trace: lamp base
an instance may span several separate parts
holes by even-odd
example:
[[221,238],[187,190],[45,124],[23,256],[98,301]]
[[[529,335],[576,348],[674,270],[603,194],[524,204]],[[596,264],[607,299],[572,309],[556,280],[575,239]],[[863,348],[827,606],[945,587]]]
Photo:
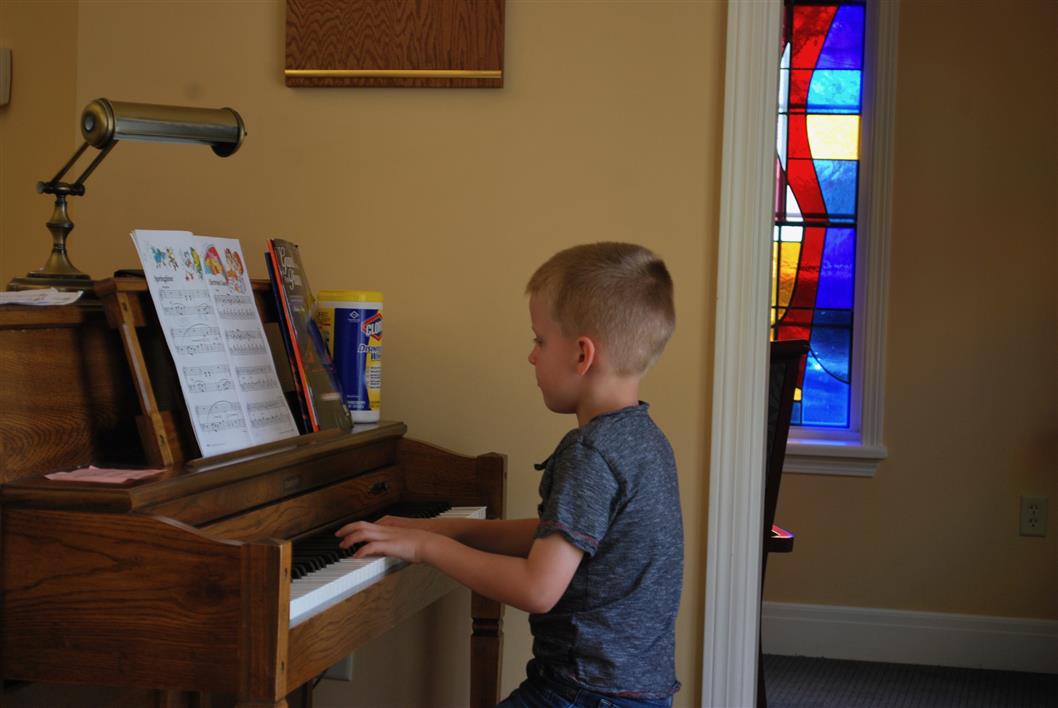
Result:
[[13,278],[7,285],[7,290],[14,291],[49,288],[54,288],[61,291],[86,291],[86,295],[91,295],[95,284],[89,275],[83,273],[63,275],[35,271],[26,274],[26,276]]

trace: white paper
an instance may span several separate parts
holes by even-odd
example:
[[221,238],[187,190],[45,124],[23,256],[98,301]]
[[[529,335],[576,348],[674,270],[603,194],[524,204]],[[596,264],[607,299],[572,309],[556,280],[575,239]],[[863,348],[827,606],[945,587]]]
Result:
[[73,303],[81,297],[83,291],[60,291],[54,288],[45,288],[22,291],[10,291],[0,292],[0,304],[13,304],[46,306],[47,305],[64,305]]
[[172,354],[197,441],[204,457],[297,435],[297,429],[279,383],[253,296],[238,240],[197,236],[185,231],[153,231],[137,230],[132,233],[166,341]]
[[245,260],[238,240],[218,237],[196,236],[205,254],[204,272],[218,317],[221,333],[233,370],[236,388],[245,411],[253,444],[257,444],[298,435],[297,428],[279,383],[269,345],[255,303],[250,280],[244,266]]

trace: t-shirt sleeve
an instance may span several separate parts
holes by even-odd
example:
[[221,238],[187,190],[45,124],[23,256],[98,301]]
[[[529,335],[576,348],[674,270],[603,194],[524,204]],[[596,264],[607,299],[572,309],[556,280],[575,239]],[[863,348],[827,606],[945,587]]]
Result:
[[585,552],[589,557],[594,555],[600,542],[608,530],[620,489],[611,469],[599,453],[590,447],[577,443],[565,448],[550,461],[541,484],[541,502],[539,506],[539,523],[535,536],[539,539],[554,533],[561,533],[571,544]]

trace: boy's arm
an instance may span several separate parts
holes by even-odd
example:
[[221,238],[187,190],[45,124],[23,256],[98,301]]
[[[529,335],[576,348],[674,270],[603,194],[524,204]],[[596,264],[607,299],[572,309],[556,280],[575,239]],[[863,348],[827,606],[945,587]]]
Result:
[[584,554],[559,534],[553,534],[533,542],[526,557],[490,553],[467,546],[452,538],[423,530],[364,522],[355,522],[340,529],[336,534],[344,537],[340,545],[346,547],[358,543],[366,543],[354,557],[378,555],[393,556],[412,562],[427,562],[477,593],[531,613],[544,613],[550,610],[565,592]]
[[378,525],[387,525],[428,531],[446,536],[473,548],[492,553],[526,557],[532,545],[539,519],[533,518],[510,520],[493,520],[446,518],[419,519],[391,516],[387,516],[378,521]]

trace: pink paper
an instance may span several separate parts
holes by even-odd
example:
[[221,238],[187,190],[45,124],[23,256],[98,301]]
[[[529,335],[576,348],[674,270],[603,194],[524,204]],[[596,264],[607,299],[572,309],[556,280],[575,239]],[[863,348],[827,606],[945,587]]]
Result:
[[159,475],[165,471],[164,469],[130,469],[100,468],[92,466],[82,468],[70,471],[56,472],[45,475],[47,479],[66,481],[92,482],[114,484],[121,484],[129,481],[148,478]]

